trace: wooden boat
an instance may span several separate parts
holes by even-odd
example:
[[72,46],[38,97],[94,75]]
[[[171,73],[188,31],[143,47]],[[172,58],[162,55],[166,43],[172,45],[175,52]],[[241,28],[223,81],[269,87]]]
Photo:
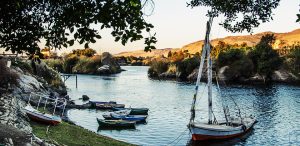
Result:
[[119,108],[123,108],[126,106],[124,104],[120,104],[110,103],[103,103],[105,104],[100,103],[96,103],[95,106],[96,109],[106,109]]
[[[59,98],[54,99],[46,97],[44,97],[40,96],[37,107],[37,109],[34,109],[30,104],[30,100],[32,95],[30,93],[30,95],[27,106],[24,109],[24,110],[28,117],[34,121],[36,121],[45,124],[56,125],[60,123],[61,123],[62,120],[61,117],[54,115],[55,113],[56,108],[59,100],[63,103],[62,106],[62,117],[64,112],[66,104],[66,100],[64,99],[57,99]],[[45,111],[47,104],[47,102],[50,100],[54,101],[54,105],[53,114],[51,115],[52,114],[43,113],[37,110],[39,106],[42,99],[42,98],[45,99],[44,108]]]
[[97,121],[99,125],[99,126],[109,128],[135,128],[135,126],[136,122],[134,121],[118,120],[108,120],[98,119],[97,117]]
[[107,103],[113,104],[117,104],[117,102],[113,101],[106,102],[98,101],[89,101],[90,105],[91,103],[93,107],[94,106],[97,104],[109,104]]
[[109,112],[102,115],[104,118],[108,120],[113,119],[111,115],[111,113],[115,113],[119,115],[124,115],[125,116],[130,114],[131,110],[121,110],[119,111]]
[[111,109],[115,111],[126,110],[131,110],[130,115],[148,115],[148,113],[149,109],[147,108],[113,108]]
[[112,113],[110,114],[112,119],[120,119],[130,121],[142,122],[146,121],[147,116],[145,115],[121,115],[114,113]]
[[[203,48],[202,51],[201,60],[197,79],[196,84],[195,92],[192,103],[191,110],[191,114],[190,121],[188,125],[189,130],[192,134],[192,140],[222,140],[235,137],[240,136],[244,134],[249,131],[253,127],[256,122],[255,118],[249,117],[242,117],[239,109],[235,101],[232,99],[239,111],[238,110],[239,115],[238,118],[232,118],[230,115],[228,106],[226,106],[222,103],[224,114],[225,120],[221,122],[217,120],[213,113],[212,102],[212,60],[210,55],[211,51],[211,45],[209,39],[210,32],[212,23],[212,19],[211,17],[207,23],[207,30]],[[207,63],[207,78],[208,100],[208,122],[195,122],[194,120],[196,115],[195,111],[195,107],[196,103],[198,90],[203,68],[204,63],[205,59]],[[217,84],[217,88],[219,92],[220,90],[218,82],[216,78]]]

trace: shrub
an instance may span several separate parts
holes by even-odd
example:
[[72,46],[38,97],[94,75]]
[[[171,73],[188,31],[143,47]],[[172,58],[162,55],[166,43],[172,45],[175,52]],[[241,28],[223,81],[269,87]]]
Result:
[[47,60],[43,60],[47,65],[55,70],[56,70],[60,72],[64,72],[63,67],[63,61],[60,59],[45,59]]
[[74,55],[70,55],[72,56],[67,56],[69,57],[65,58],[63,65],[63,69],[65,73],[72,73],[72,69],[76,64],[79,60],[80,59],[76,56]]
[[20,68],[21,70],[26,71],[30,73],[33,73],[33,70],[29,63],[18,60],[14,61],[12,61],[12,65]]
[[253,69],[254,67],[252,62],[245,53],[245,51],[241,49],[231,49],[225,52],[221,52],[217,60],[217,67],[220,68],[224,66],[229,66],[230,69],[225,73],[227,74],[226,76],[231,79],[237,79],[240,77],[249,77],[252,75]]
[[160,74],[166,72],[168,69],[169,62],[168,62],[164,60],[154,59],[156,60],[152,60],[150,67],[148,71],[148,75],[151,77],[156,77]]
[[180,76],[181,74],[180,78],[182,79],[186,79],[187,76],[192,73],[194,69],[195,69],[199,66],[200,62],[199,58],[195,57],[191,58],[189,58],[184,60],[181,62],[177,62],[177,72],[180,72]]
[[272,43],[274,42],[275,38],[273,34],[268,34],[264,36],[263,36],[260,41],[256,46],[255,49],[249,52],[249,56],[256,67],[256,71],[266,79],[267,81],[270,80],[273,73],[273,72],[281,66],[283,61],[282,60],[279,56],[279,55],[272,47]]
[[6,62],[4,60],[0,60],[0,87],[9,87],[11,85],[19,85],[18,81],[19,77],[19,75],[15,72],[11,71],[6,65]]
[[293,70],[297,72],[300,72],[300,46],[298,46],[298,47],[292,50],[288,56],[290,59],[290,65]]

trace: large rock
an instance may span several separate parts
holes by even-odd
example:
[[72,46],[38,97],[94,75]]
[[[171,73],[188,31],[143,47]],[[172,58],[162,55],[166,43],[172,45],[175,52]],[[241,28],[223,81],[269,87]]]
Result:
[[120,66],[110,53],[106,52],[105,51],[102,55],[101,60],[102,66],[97,69],[97,72],[100,74],[111,74],[120,73],[122,71]]
[[299,81],[299,78],[295,75],[290,72],[286,71],[288,70],[281,69],[276,71],[275,71],[272,76],[272,80],[276,82],[286,82],[291,83]]

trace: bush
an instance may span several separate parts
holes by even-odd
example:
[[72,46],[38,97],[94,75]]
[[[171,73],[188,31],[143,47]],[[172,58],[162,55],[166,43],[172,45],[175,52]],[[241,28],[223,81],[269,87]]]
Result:
[[289,57],[291,61],[290,60],[290,65],[293,70],[297,72],[300,72],[300,46],[298,46],[298,47],[292,50],[288,56]]
[[33,73],[33,70],[30,64],[29,63],[18,60],[14,61],[12,61],[12,66],[15,66],[20,68],[21,70],[26,71],[30,73]]
[[249,56],[256,67],[256,71],[266,79],[267,81],[270,80],[272,75],[275,70],[281,67],[283,61],[279,56],[279,55],[272,47],[272,43],[273,43],[275,39],[274,35],[266,34],[268,35],[263,36],[260,41],[256,46],[255,49],[249,52]]
[[60,59],[45,59],[47,60],[43,60],[48,66],[55,70],[59,71],[60,72],[64,72],[63,65],[63,61]]
[[148,75],[151,77],[156,77],[160,74],[166,72],[168,70],[169,62],[168,62],[164,60],[159,60],[155,59],[157,60],[153,60],[151,63],[150,67],[148,71]]
[[227,74],[226,76],[231,79],[237,79],[241,77],[245,77],[246,78],[251,76],[253,72],[253,69],[254,67],[252,62],[245,53],[245,51],[241,49],[231,49],[227,51],[220,53],[217,60],[217,67],[220,68],[224,66],[229,66],[230,69],[225,73]]
[[10,86],[11,85],[19,85],[18,81],[19,77],[19,75],[15,72],[11,71],[6,65],[6,62],[4,60],[0,60],[0,87],[6,87],[6,88]]
[[195,69],[199,66],[200,62],[199,58],[195,57],[191,58],[189,58],[184,60],[181,62],[177,62],[177,72],[180,72],[180,76],[181,74],[180,78],[182,79],[186,79],[187,76],[192,73],[194,69]]
[[63,69],[65,73],[72,73],[72,69],[76,64],[79,60],[79,57],[75,56],[76,55],[73,55],[66,57],[63,64]]

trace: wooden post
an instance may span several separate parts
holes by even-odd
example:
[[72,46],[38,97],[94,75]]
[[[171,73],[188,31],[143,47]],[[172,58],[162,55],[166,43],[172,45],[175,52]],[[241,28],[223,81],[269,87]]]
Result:
[[77,73],[76,75],[76,90],[77,88]]

